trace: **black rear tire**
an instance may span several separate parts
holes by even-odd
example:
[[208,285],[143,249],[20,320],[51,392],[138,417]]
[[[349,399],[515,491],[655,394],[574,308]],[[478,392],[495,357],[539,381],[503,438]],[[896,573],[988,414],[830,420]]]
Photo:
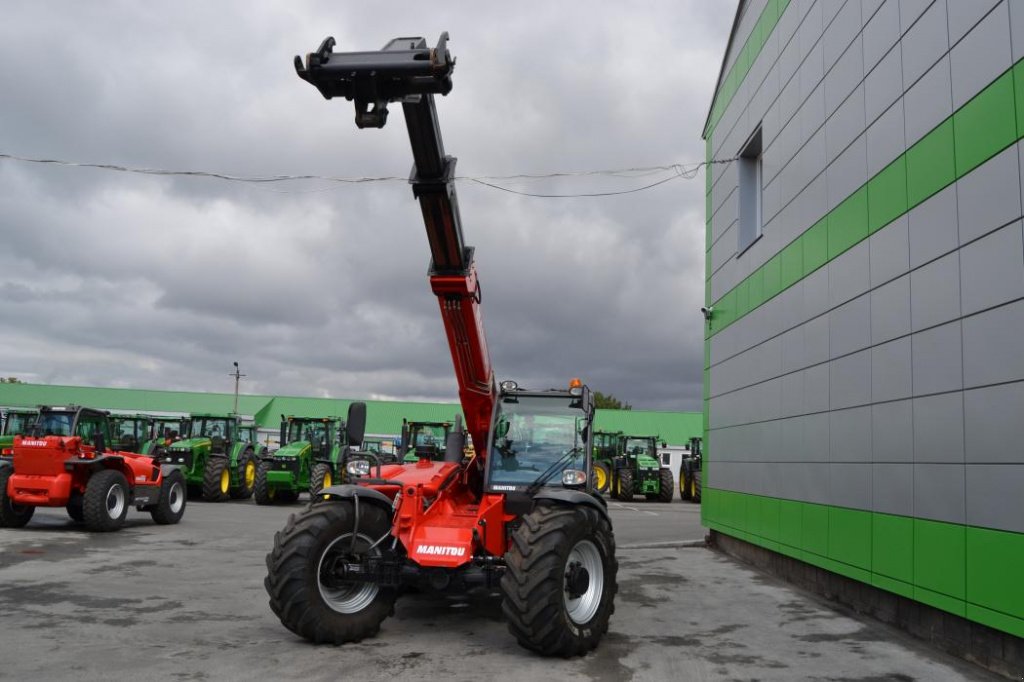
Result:
[[158,502],[150,511],[153,521],[160,525],[170,525],[177,524],[181,519],[185,511],[187,494],[184,475],[176,469],[164,475]]
[[[355,508],[351,499],[313,504],[299,514],[291,514],[284,529],[275,534],[273,550],[266,557],[268,572],[264,584],[270,598],[270,607],[289,630],[312,642],[340,644],[357,641],[376,635],[384,618],[392,613],[397,594],[396,590],[373,584],[352,581],[332,583],[323,579],[326,573],[325,561],[348,559],[355,523]],[[371,545],[391,530],[390,515],[383,507],[364,502],[360,505],[355,556],[364,555]],[[382,552],[380,544],[373,553]]]
[[77,523],[83,523],[84,521],[83,498],[81,494],[73,493],[66,506],[66,510],[70,518]]
[[257,468],[257,464],[252,449],[247,449],[240,455],[237,470],[239,485],[230,491],[230,495],[231,499],[248,499],[252,497],[255,485],[255,476]]
[[204,475],[202,489],[202,497],[204,501],[217,502],[228,500],[230,491],[230,483],[225,487],[224,482],[224,475],[228,473],[228,459],[224,457],[209,456],[204,467]]
[[684,460],[680,466],[678,482],[681,501],[689,501],[691,498],[688,463]]
[[[505,557],[507,569],[500,582],[503,599],[502,607],[509,629],[521,646],[542,655],[568,657],[582,655],[595,648],[608,629],[609,620],[614,610],[617,568],[614,537],[610,523],[598,510],[586,506],[551,505],[542,503],[523,518],[522,524],[515,532]],[[568,582],[575,565],[577,571],[582,565],[587,575],[584,591],[573,598]]]
[[277,491],[268,484],[267,475],[271,465],[268,461],[261,461],[257,467],[253,494],[255,501],[258,505],[273,505],[276,501]]
[[110,532],[118,530],[123,526],[127,513],[131,496],[127,480],[121,472],[113,469],[107,469],[95,473],[89,478],[83,498],[83,515],[86,528],[93,532]]
[[[600,495],[605,493],[611,488],[611,474],[608,465],[603,462],[595,462],[593,466],[595,473],[595,489]],[[603,471],[603,477],[597,475],[598,470]],[[601,479],[603,478],[603,486],[598,484]]]
[[663,467],[660,471],[660,488],[657,500],[664,503],[672,502],[674,495],[674,481],[671,470]]
[[692,501],[698,504],[701,502],[702,482],[702,473],[700,469],[696,469],[692,474],[693,488]]
[[634,480],[633,471],[627,468],[619,469],[617,478],[616,491],[616,499],[623,501],[629,501],[633,500],[634,494]]
[[10,499],[7,492],[8,480],[13,473],[13,467],[3,465],[0,469],[0,527],[11,528],[19,528],[25,526],[34,514],[35,507],[26,505],[14,504]]
[[333,477],[330,465],[323,463],[317,463],[313,465],[310,476],[309,492],[311,499],[319,496],[321,490],[333,484]]

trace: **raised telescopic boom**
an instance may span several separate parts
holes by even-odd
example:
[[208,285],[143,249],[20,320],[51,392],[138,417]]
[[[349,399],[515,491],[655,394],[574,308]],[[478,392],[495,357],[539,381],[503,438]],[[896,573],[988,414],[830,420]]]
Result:
[[464,244],[454,178],[456,159],[445,154],[433,96],[450,92],[455,61],[447,49],[447,31],[431,49],[421,37],[394,38],[379,51],[338,53],[332,51],[336,41],[330,36],[305,61],[295,56],[297,74],[316,87],[325,98],[342,97],[354,102],[357,127],[381,128],[386,124],[389,102],[401,101],[414,159],[410,182],[421,207],[432,257],[429,269],[430,286],[438,299],[456,374],[463,411],[477,456],[486,457],[488,429],[497,393],[486,341],[480,306],[481,292],[473,261],[473,248]]

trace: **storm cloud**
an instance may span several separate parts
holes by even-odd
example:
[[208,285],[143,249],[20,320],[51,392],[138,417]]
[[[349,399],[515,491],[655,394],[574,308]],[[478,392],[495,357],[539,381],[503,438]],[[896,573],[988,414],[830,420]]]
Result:
[[[333,34],[340,50],[374,50],[398,35],[424,35],[431,44],[446,29],[457,63],[452,94],[437,100],[445,144],[464,176],[628,168],[703,160],[701,133],[736,5],[694,1],[633,3],[466,3],[224,2],[10,2],[0,29],[0,153],[142,167],[207,170],[242,175],[408,176],[412,158],[399,109],[384,130],[356,130],[350,103],[325,99],[295,76],[291,60]],[[0,374],[31,382],[228,392],[233,359],[247,375],[244,392],[345,397],[454,400],[456,388],[437,305],[426,280],[428,249],[417,203],[403,182],[347,185],[312,180],[267,186],[198,178],[156,177],[0,160]],[[642,409],[700,409],[704,215],[703,175],[620,197],[544,199],[512,195],[462,179],[458,185],[466,242],[476,247],[491,356],[498,376],[540,388],[562,386],[573,375]],[[651,178],[590,177],[498,182],[523,192],[574,193],[629,189]]]

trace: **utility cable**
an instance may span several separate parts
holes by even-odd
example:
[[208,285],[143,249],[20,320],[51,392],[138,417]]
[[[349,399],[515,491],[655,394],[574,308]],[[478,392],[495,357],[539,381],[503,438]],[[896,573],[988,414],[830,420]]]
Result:
[[[582,171],[567,171],[537,174],[522,174],[482,176],[456,176],[456,180],[469,181],[498,190],[524,196],[543,198],[562,198],[614,196],[647,190],[678,178],[687,180],[695,178],[703,166],[728,163],[736,159],[713,159],[699,163]],[[260,184],[316,180],[342,184],[355,184],[389,182],[408,183],[408,178],[395,176],[340,177],[312,174],[289,175],[285,174],[248,176],[197,170],[181,170],[135,167],[107,163],[77,162],[59,159],[33,158],[0,152],[0,158],[19,162],[79,168],[87,168],[144,175],[210,178],[234,182]],[[671,171],[671,176],[643,186],[624,190],[585,193],[555,194],[527,192],[513,189],[489,182],[496,180],[536,180],[562,178],[604,176],[627,179],[658,174]]]

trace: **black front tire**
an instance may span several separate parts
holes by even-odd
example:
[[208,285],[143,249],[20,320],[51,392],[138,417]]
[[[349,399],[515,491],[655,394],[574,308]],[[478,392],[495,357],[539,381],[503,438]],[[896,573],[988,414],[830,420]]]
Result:
[[685,501],[689,501],[691,498],[690,484],[688,466],[685,460],[680,466],[678,478],[680,500]]
[[[542,503],[523,518],[523,523],[515,532],[505,557],[507,569],[500,582],[503,598],[502,608],[510,631],[522,647],[543,655],[567,657],[582,655],[595,648],[607,630],[614,607],[617,570],[614,537],[610,523],[598,510],[586,506],[551,505]],[[575,563],[577,571],[582,563],[587,570],[584,591],[576,597],[570,593],[569,581]]]
[[159,499],[157,503],[150,511],[153,521],[160,525],[170,525],[177,524],[181,519],[185,511],[187,496],[185,477],[180,471],[175,469],[164,475]]
[[252,450],[246,450],[240,455],[237,470],[239,485],[230,491],[230,495],[231,499],[248,499],[252,497],[255,485],[255,476],[257,469],[257,463]]
[[[324,579],[326,562],[349,559],[353,532],[356,538],[355,555],[361,556],[380,538],[391,531],[390,514],[382,507],[363,502],[359,510],[359,528],[355,530],[355,512],[353,500],[347,499],[313,504],[299,514],[291,514],[284,529],[275,534],[273,550],[266,557],[268,572],[264,584],[270,598],[270,607],[289,630],[312,642],[340,644],[357,641],[376,635],[383,620],[392,613],[397,594],[396,590],[371,583],[347,582],[331,582]],[[382,552],[379,544],[373,551]]]
[[271,465],[268,461],[261,461],[257,467],[253,494],[255,502],[259,505],[271,505],[275,503],[277,495],[277,491],[268,484],[267,475]]
[[83,510],[84,522],[88,530],[95,532],[110,532],[119,530],[125,522],[131,496],[127,480],[121,472],[113,469],[107,469],[93,474],[89,479],[83,498]]
[[626,468],[622,468],[618,472],[615,494],[617,500],[624,501],[632,501],[634,496],[634,479],[633,470]]
[[672,501],[674,496],[674,481],[671,470],[663,467],[660,471],[660,487],[657,499],[661,502],[668,503]]
[[334,482],[330,465],[323,463],[316,463],[311,470],[310,478],[309,491],[311,499],[318,497],[320,493],[325,487],[329,487]]
[[7,492],[8,480],[13,473],[13,467],[3,465],[0,469],[0,527],[11,528],[19,528],[25,526],[34,514],[35,507],[26,505],[14,504],[10,499]]
[[692,497],[692,501],[698,504],[701,502],[702,484],[702,471],[698,469],[692,472],[692,484],[693,490]]
[[230,482],[225,486],[224,477],[228,472],[228,458],[211,456],[207,458],[204,470],[202,489],[202,499],[211,502],[225,501],[229,498]]

